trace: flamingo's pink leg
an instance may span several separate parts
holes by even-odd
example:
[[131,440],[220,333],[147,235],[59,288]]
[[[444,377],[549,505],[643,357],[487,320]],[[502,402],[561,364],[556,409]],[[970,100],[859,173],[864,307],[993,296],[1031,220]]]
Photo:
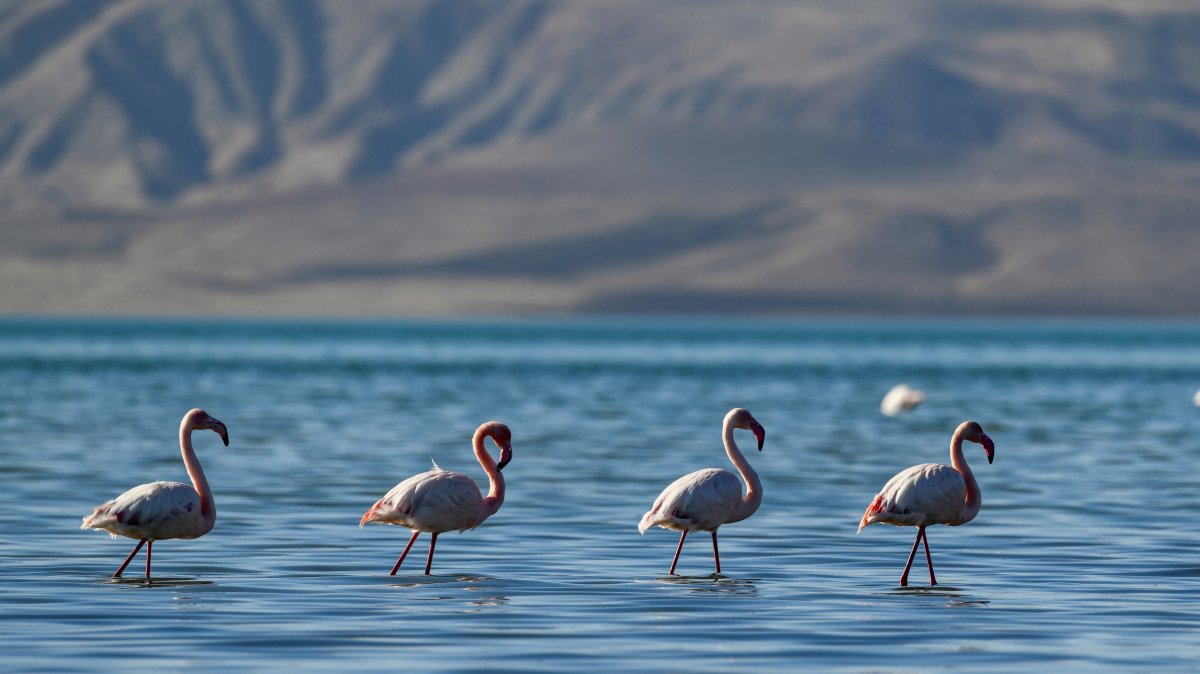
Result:
[[684,530],[679,541],[672,563],[669,570],[669,575],[675,575],[675,571],[677,563],[682,547],[685,538],[688,532]]
[[147,579],[150,578],[151,561],[152,549],[153,540],[148,540],[146,550],[147,550],[146,559],[145,576]]
[[900,580],[900,587],[908,586],[907,585],[908,576],[917,550],[922,539],[924,528],[922,525],[919,529],[905,567]]
[[928,544],[927,534],[925,531],[925,527],[921,527],[920,530],[919,535],[924,544],[924,549],[930,576],[930,585],[935,586],[937,585]]
[[427,559],[427,563],[425,569],[425,575],[430,575],[431,566],[438,534],[433,532]]
[[714,558],[716,569],[716,573],[720,573],[721,571],[717,541],[717,531],[714,529],[712,532],[712,539],[714,551]]
[[146,542],[146,540],[142,538],[139,542],[117,570],[112,577],[120,577],[123,572],[134,557]]
[[389,575],[395,575],[418,536],[420,532],[415,530],[408,543],[392,569]]

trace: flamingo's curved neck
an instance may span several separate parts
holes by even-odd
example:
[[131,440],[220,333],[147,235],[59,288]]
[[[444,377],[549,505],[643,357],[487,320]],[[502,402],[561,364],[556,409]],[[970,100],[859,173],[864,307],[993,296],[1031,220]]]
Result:
[[759,477],[738,447],[734,439],[734,429],[727,419],[723,429],[723,439],[726,451],[731,461],[740,474],[747,485],[747,491],[734,515],[726,522],[730,523],[740,521],[749,517],[756,512],[762,501],[762,484]]
[[495,513],[503,503],[505,495],[505,483],[502,473],[497,469],[497,465],[485,448],[484,441],[487,436],[485,432],[477,431],[474,435],[472,441],[474,451],[477,459],[483,468],[488,477],[489,483],[489,491],[483,500],[483,510],[480,521]]
[[973,474],[964,457],[962,447],[963,441],[964,427],[959,427],[952,437],[950,449],[951,461],[952,466],[961,474],[966,484],[966,494],[964,505],[962,522],[964,523],[973,519],[979,512],[982,500],[980,488]]
[[215,522],[216,516],[216,508],[212,492],[192,445],[191,438],[193,427],[189,419],[185,419],[180,428],[180,443],[182,456],[187,472],[200,499],[201,515],[210,522]]

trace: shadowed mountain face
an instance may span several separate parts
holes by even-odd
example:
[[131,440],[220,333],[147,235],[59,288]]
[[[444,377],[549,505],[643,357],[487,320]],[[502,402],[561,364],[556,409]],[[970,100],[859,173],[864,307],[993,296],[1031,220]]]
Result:
[[1192,222],[1200,204],[1200,9],[1185,1],[835,3],[599,0],[429,0],[418,2],[287,0],[142,2],[29,0],[0,6],[0,311],[462,314],[480,312],[1011,312],[1196,314],[1200,307],[1192,257],[1200,238]]

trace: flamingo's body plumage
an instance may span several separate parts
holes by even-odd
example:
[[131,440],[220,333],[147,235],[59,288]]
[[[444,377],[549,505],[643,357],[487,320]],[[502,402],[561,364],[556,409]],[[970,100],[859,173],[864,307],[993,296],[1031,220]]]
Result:
[[114,536],[122,536],[135,539],[157,540],[178,538],[193,539],[208,533],[215,524],[215,518],[205,518],[199,496],[193,486],[177,482],[158,481],[133,487],[114,499],[94,509],[92,514],[84,518],[81,528],[105,530]]
[[878,493],[875,500],[864,514],[859,526],[859,530],[872,523],[885,523],[900,526],[927,526],[931,524],[945,524],[955,526],[972,520],[976,513],[964,512],[963,506],[966,499],[966,484],[961,474],[950,465],[928,463],[913,466],[892,477]]
[[749,517],[757,510],[762,498],[762,484],[757,474],[751,467],[733,440],[733,429],[738,428],[751,430],[756,437],[760,452],[766,432],[747,410],[736,407],[726,415],[723,426],[723,436],[726,450],[731,461],[748,483],[746,494],[742,494],[742,483],[735,474],[725,469],[713,468],[701,469],[680,477],[665,488],[639,522],[638,529],[642,533],[654,526],[681,531],[681,537],[669,573],[674,574],[684,539],[689,531],[710,531],[712,536],[716,569],[720,573],[720,563],[717,542],[717,529],[723,524],[740,521]]
[[918,545],[924,543],[931,585],[937,585],[928,545],[926,527],[935,524],[957,526],[973,520],[981,508],[981,490],[962,454],[962,441],[967,440],[983,445],[990,464],[994,457],[994,444],[977,422],[967,421],[959,425],[951,439],[951,465],[937,464],[920,464],[904,470],[892,477],[874,498],[860,520],[858,531],[873,523],[882,523],[900,526],[917,526],[918,531],[913,547],[900,580],[900,585],[905,586]]
[[193,484],[159,481],[140,485],[97,507],[82,520],[81,528],[108,531],[111,535],[137,539],[139,543],[113,575],[118,578],[142,546],[148,544],[146,560],[146,577],[150,576],[152,546],[154,541],[168,539],[195,539],[214,529],[216,518],[216,508],[212,493],[191,444],[192,430],[205,429],[216,431],[228,447],[229,437],[225,425],[200,409],[192,409],[184,417],[180,427],[180,445],[184,463]]
[[[475,528],[499,509],[504,500],[505,484],[501,471],[512,458],[511,433],[508,427],[498,421],[483,423],[475,432],[472,443],[477,459],[488,475],[490,489],[485,497],[472,479],[463,474],[442,469],[435,463],[433,469],[407,478],[394,487],[365,513],[360,521],[360,527],[368,523],[401,525],[414,532],[391,572],[396,573],[420,532],[433,534],[424,574],[429,575],[438,534],[448,531],[463,531]],[[498,465],[484,449],[485,437],[491,437],[501,450],[501,458]]]
[[419,532],[438,533],[456,530],[460,532],[475,528],[489,515],[484,509],[484,498],[475,482],[465,474],[444,470],[435,464],[433,469],[407,478],[394,487],[363,516],[360,526],[367,523],[396,524]]
[[644,514],[638,526],[641,534],[655,525],[674,530],[699,530],[710,531],[729,521],[741,503],[742,495],[742,482],[728,470],[716,468],[705,468],[680,477],[665,488],[648,512]]

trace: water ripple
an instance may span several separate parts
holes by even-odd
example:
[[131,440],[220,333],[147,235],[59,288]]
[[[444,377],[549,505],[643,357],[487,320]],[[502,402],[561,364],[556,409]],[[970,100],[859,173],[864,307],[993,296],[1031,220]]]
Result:
[[[4,483],[1,639],[11,671],[241,670],[436,671],[919,671],[1194,672],[1200,657],[1200,555],[1193,524],[1200,478],[1187,462],[1200,421],[1189,397],[1200,382],[1200,326],[1185,323],[841,322],[500,321],[491,323],[289,323],[0,320],[0,479]],[[204,538],[155,545],[155,578],[108,578],[133,544],[77,528],[87,509],[142,481],[185,478],[174,437],[181,412],[198,403],[229,424],[231,447],[204,436],[195,442],[220,507],[217,528]],[[356,526],[363,511],[396,482],[437,462],[482,479],[468,443],[476,423],[500,417],[513,427],[515,458],[505,471],[509,496],[501,512],[472,532],[440,536],[432,576],[421,575],[428,537],[421,537],[398,575],[386,575],[408,536],[402,528]],[[984,492],[983,511],[968,526],[929,530],[940,586],[896,587],[914,532],[880,525],[853,533],[870,497],[897,469],[946,457],[949,432],[968,416],[983,423],[998,445],[993,466],[969,454]],[[686,541],[677,577],[665,575],[678,535],[658,529],[639,536],[635,523],[663,486],[686,471],[727,464],[719,443],[720,418],[731,406],[748,406],[769,430],[766,448],[752,457],[767,494],[755,517],[721,529],[722,574],[714,574],[708,537]],[[930,399],[912,415],[891,419],[878,415],[878,398],[899,380],[923,388]],[[920,557],[911,579],[925,581]]]

